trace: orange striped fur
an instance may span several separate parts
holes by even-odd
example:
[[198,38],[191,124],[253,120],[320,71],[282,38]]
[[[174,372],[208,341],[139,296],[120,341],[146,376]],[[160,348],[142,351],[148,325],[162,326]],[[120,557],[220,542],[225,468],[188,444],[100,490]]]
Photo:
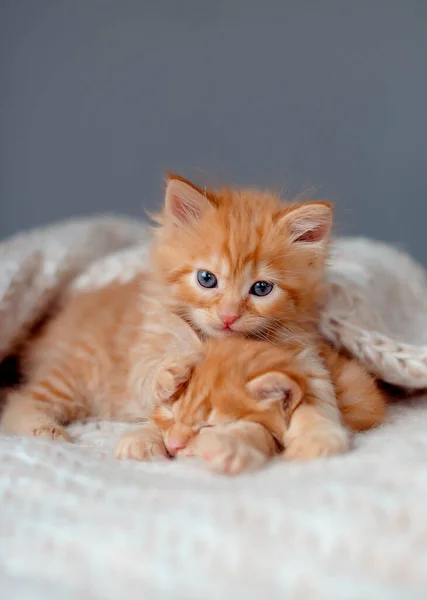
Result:
[[[170,454],[181,456],[198,456],[208,461],[214,470],[231,473],[258,467],[286,446],[284,458],[293,456],[296,451],[292,438],[290,426],[298,411],[307,408],[306,397],[310,379],[323,376],[312,353],[297,343],[288,342],[284,347],[266,342],[233,337],[228,339],[212,339],[207,342],[186,386],[174,397],[174,387],[169,387],[170,402],[154,409],[151,433],[146,429],[142,435],[150,437],[152,431],[162,430],[161,440]],[[347,360],[325,346],[324,351],[334,363],[334,375],[339,388],[339,404],[344,423],[349,429],[358,430],[372,427],[383,414],[384,401],[373,385],[373,380],[351,361]],[[317,454],[328,454],[333,444],[339,452],[344,438],[337,431],[330,432],[329,447],[317,447]],[[355,376],[359,376],[359,400],[356,404],[348,392],[345,384]],[[135,437],[137,451],[138,441]]]
[[[114,283],[102,290],[77,294],[67,299],[62,308],[28,346],[24,354],[26,384],[9,395],[2,419],[2,427],[12,433],[70,439],[63,425],[88,416],[135,421],[147,420],[140,429],[120,439],[115,452],[119,458],[147,459],[167,455],[169,428],[187,424],[189,418],[197,432],[179,452],[205,453],[200,445],[202,438],[217,447],[250,446],[255,464],[283,445],[285,457],[303,459],[345,451],[349,445],[348,428],[357,430],[371,427],[382,421],[386,404],[373,379],[357,361],[340,355],[322,341],[317,332],[318,313],[322,298],[332,208],[328,203],[282,204],[274,194],[252,190],[204,191],[179,177],[169,177],[164,209],[157,219],[148,273],[127,284]],[[256,400],[247,388],[264,355],[280,363],[280,373],[294,381],[303,395],[291,418],[280,403],[257,403],[255,412],[246,413]],[[206,386],[211,383],[205,402],[216,427],[199,427],[194,409],[200,399],[200,386]],[[250,466],[251,459],[233,460],[227,453],[220,469],[234,472]],[[209,289],[198,283],[197,271],[210,271],[218,283]],[[255,296],[251,289],[259,281],[273,287],[266,296]],[[271,415],[264,423],[253,417],[261,413]],[[237,408],[246,399],[243,413]],[[160,418],[168,414],[167,425]],[[172,394],[176,402],[168,406]]]

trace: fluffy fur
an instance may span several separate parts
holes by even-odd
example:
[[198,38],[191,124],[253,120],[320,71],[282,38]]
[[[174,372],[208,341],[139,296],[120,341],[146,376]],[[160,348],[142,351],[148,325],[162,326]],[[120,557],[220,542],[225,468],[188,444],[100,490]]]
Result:
[[[258,350],[240,352],[233,344],[255,349],[258,342],[244,340],[251,337],[266,342],[272,353],[298,352],[305,358],[299,372],[304,396],[288,420],[276,411],[275,423],[281,425],[279,434],[272,426],[252,421],[251,431],[257,431],[264,456],[272,454],[272,439],[278,439],[286,457],[303,459],[346,451],[349,445],[348,427],[364,429],[382,421],[385,403],[373,380],[356,361],[337,354],[322,341],[317,332],[318,310],[321,302],[333,209],[327,202],[283,205],[275,195],[249,190],[204,191],[179,177],[170,176],[165,203],[153,241],[149,271],[144,278],[124,285],[115,284],[97,292],[81,293],[67,300],[58,315],[49,321],[25,353],[27,384],[10,395],[3,415],[3,427],[10,432],[70,439],[63,425],[72,420],[92,416],[133,420],[150,419],[155,411],[157,421],[147,423],[137,432],[120,440],[115,454],[121,458],[151,458],[164,455],[169,434],[159,416],[167,410],[179,423],[186,422],[179,407],[187,407],[190,414],[198,396],[190,403],[191,393],[205,379],[213,381],[207,402],[213,415],[223,413],[228,401],[229,423],[201,429],[196,439],[213,439],[213,431],[221,426],[221,440],[230,439],[231,423],[246,423],[248,418],[235,418],[238,395],[225,393],[236,377],[248,402],[253,402],[253,394],[248,395],[249,367],[257,369]],[[199,270],[215,275],[216,285],[207,289],[198,282]],[[186,386],[185,395],[170,408],[163,406],[182,384]],[[267,282],[272,291],[262,297],[251,293],[256,282]],[[218,345],[208,343],[209,352],[200,363],[200,340],[218,339]],[[186,451],[196,452],[193,438]],[[240,354],[249,360],[234,362]]]
[[[285,446],[284,457],[293,456],[300,446],[289,427],[295,412],[302,409],[309,379],[314,376],[311,353],[296,343],[288,343],[283,348],[267,342],[250,340],[235,337],[228,339],[210,339],[203,347],[186,386],[182,387],[182,379],[175,386],[168,384],[164,399],[170,398],[169,403],[158,406],[154,411],[152,423],[136,434],[128,434],[128,442],[133,440],[135,452],[139,447],[146,448],[151,438],[158,441],[170,455],[201,457],[215,470],[231,474],[260,466]],[[339,406],[345,423],[349,428],[358,429],[372,426],[377,417],[379,394],[370,395],[372,380],[355,371],[354,365],[336,356],[334,360],[337,379],[344,383],[339,395]],[[359,374],[360,398],[356,406],[353,398],[346,393],[345,384]],[[330,442],[339,445],[341,440],[338,431]],[[317,455],[322,455],[326,450],[318,446]],[[141,444],[141,435],[146,441]]]
[[[155,218],[161,226],[156,231],[156,238],[152,253],[155,275],[160,284],[168,289],[170,306],[174,312],[186,318],[197,331],[206,336],[219,337],[236,333],[265,338],[277,334],[278,326],[282,335],[287,332],[300,335],[316,326],[324,281],[324,269],[327,256],[327,241],[332,218],[332,205],[322,202],[283,205],[275,195],[250,189],[236,190],[224,189],[217,193],[201,190],[179,178],[174,177],[169,180],[163,213]],[[218,277],[218,287],[207,290],[198,285],[195,274],[200,268],[209,271]],[[261,298],[248,294],[252,284],[258,281],[266,281],[274,284],[274,289],[269,295]],[[238,318],[230,329],[224,329],[221,317],[224,313]]]

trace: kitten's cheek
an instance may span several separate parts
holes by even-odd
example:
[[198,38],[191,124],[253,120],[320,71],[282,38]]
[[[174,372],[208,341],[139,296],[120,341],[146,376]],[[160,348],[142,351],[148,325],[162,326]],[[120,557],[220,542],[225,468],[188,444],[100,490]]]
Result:
[[191,313],[191,319],[195,326],[200,330],[206,335],[210,337],[221,337],[224,333],[223,329],[223,325],[219,318],[218,319],[215,315],[204,309],[194,309]]
[[179,458],[189,458],[198,456],[197,449],[200,431],[207,429],[212,427],[212,425],[206,425],[201,427],[199,431],[195,433],[195,434],[188,442],[185,447],[178,451],[176,455]]
[[204,316],[203,312],[199,310],[193,310],[190,314],[191,321],[195,324],[194,325],[202,331],[206,331],[205,330],[208,325]]
[[193,318],[193,321],[199,330],[204,334],[209,337],[224,337],[224,334],[231,333],[223,330],[221,326],[215,326],[210,323],[205,319],[200,319]]

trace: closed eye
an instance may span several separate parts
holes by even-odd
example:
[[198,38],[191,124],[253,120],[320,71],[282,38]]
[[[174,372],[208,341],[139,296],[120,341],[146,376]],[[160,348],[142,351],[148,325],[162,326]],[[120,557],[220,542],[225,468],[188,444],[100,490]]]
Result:
[[199,424],[192,427],[192,428],[195,433],[200,431],[201,429],[206,428],[213,427],[213,424],[207,423],[201,423]]

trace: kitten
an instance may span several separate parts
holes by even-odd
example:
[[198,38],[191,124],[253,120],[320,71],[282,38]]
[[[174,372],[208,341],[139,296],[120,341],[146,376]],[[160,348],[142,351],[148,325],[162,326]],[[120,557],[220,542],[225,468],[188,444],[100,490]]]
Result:
[[[295,343],[305,349],[308,366],[304,400],[294,412],[287,433],[285,457],[305,458],[342,452],[348,449],[349,436],[340,416],[335,389],[355,413],[368,397],[372,411],[361,410],[360,429],[381,421],[385,403],[376,388],[374,381],[356,361],[339,355],[321,341],[317,331],[318,311],[321,303],[332,211],[328,203],[283,204],[272,194],[248,190],[203,191],[177,176],[171,176],[167,185],[164,209],[157,221],[148,274],[127,284],[114,283],[102,290],[78,294],[68,299],[63,308],[46,326],[26,352],[27,385],[10,395],[3,416],[3,427],[10,432],[66,439],[70,438],[61,424],[91,415],[107,418],[138,420],[149,417],[154,407],[163,400],[162,387],[156,388],[159,370],[165,359],[169,359],[172,382],[177,372],[185,382],[195,362],[192,344],[198,338],[231,338],[236,335],[258,338],[280,346]],[[157,444],[150,452],[160,451]],[[182,325],[191,325],[183,333]]]
[[216,471],[231,474],[259,467],[283,448],[286,431],[293,411],[302,400],[305,389],[305,372],[307,368],[303,351],[300,347],[289,345],[285,350],[266,342],[235,337],[228,339],[210,339],[202,347],[200,357],[187,381],[182,385],[177,384],[167,400],[154,409],[152,422],[145,431],[145,435],[156,435],[171,456],[196,456],[205,460]]
[[[304,402],[307,385],[307,374],[313,375],[310,354],[297,343],[287,343],[283,348],[267,342],[234,337],[229,339],[211,339],[202,347],[199,360],[184,387],[181,379],[175,386],[168,384],[169,393],[164,393],[165,402],[154,408],[152,421],[137,433],[131,431],[118,447],[119,454],[122,448],[128,456],[136,453],[135,458],[145,458],[137,453],[155,443],[171,456],[194,456],[204,459],[214,471],[229,474],[235,474],[247,470],[258,468],[288,445],[295,444],[294,433],[289,427],[294,413]],[[370,379],[362,380],[360,400],[355,411],[354,398],[340,394],[340,408],[345,425],[356,430],[375,419],[369,394]]]
[[[333,212],[331,204],[324,202],[311,202],[303,204],[283,204],[275,194],[249,189],[203,190],[179,176],[169,175],[163,212],[156,217],[158,227],[151,255],[153,274],[160,289],[168,289],[167,301],[171,311],[182,316],[203,337],[228,337],[239,334],[281,345],[295,342],[306,348],[312,365],[312,375],[308,378],[305,401],[293,415],[285,457],[306,458],[346,451],[349,446],[349,436],[342,422],[338,402],[344,402],[348,414],[356,424],[358,406],[364,406],[359,415],[357,429],[365,429],[382,421],[385,413],[385,400],[377,388],[375,381],[358,361],[338,353],[321,338],[317,329],[325,284],[325,271]],[[367,412],[365,399],[372,408]]]

